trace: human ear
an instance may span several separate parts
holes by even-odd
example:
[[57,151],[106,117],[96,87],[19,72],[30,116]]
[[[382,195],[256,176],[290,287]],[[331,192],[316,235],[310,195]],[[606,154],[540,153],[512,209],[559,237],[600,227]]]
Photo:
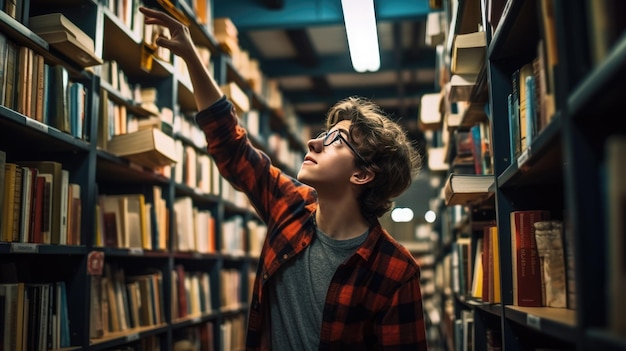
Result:
[[368,168],[365,168],[361,169],[356,169],[351,178],[351,181],[356,184],[365,184],[373,180],[375,176],[374,172]]

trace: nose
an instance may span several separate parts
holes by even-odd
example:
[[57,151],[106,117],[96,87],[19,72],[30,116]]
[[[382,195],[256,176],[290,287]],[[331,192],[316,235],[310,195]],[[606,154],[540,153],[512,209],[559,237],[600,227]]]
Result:
[[307,146],[309,151],[313,151],[317,153],[321,152],[321,151],[323,148],[323,142],[322,138],[312,138],[307,142]]

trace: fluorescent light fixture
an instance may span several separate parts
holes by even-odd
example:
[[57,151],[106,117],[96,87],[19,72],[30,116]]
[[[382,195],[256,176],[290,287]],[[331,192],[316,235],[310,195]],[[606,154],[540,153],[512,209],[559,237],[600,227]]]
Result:
[[380,58],[374,4],[374,0],[342,0],[342,7],[351,60],[354,68],[357,72],[376,71],[380,68]]

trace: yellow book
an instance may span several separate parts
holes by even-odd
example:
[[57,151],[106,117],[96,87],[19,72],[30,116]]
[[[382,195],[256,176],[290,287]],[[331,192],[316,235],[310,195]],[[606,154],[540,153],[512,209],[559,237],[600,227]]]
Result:
[[492,299],[492,303],[501,303],[500,271],[499,250],[499,245],[498,230],[497,226],[492,226],[489,231],[491,248],[493,255],[493,269],[492,273],[493,283],[493,290]]
[[471,295],[473,298],[482,299],[483,283],[483,266],[482,262],[483,246],[483,239],[478,237],[476,245],[476,253],[474,261],[473,277],[471,291]]

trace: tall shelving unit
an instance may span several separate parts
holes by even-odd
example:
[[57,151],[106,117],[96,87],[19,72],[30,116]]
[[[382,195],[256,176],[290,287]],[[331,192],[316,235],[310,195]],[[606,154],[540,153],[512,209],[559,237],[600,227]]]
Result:
[[[183,163],[157,170],[150,169],[116,156],[100,147],[102,107],[109,99],[141,119],[152,114],[103,78],[101,66],[81,67],[50,45],[28,28],[28,17],[60,11],[95,42],[94,55],[103,60],[116,60],[130,82],[157,89],[159,109],[172,110],[175,117],[193,124],[192,117],[196,111],[191,85],[176,71],[175,63],[153,58],[151,70],[141,69],[143,39],[141,23],[130,27],[107,6],[108,1],[82,0],[58,1],[19,0],[24,12],[18,19],[0,10],[0,29],[7,40],[31,49],[44,57],[47,64],[60,64],[68,70],[71,81],[84,83],[85,91],[85,131],[83,137],[75,137],[51,125],[37,121],[5,105],[0,106],[0,150],[5,153],[6,162],[49,160],[59,162],[69,173],[69,182],[79,184],[81,201],[79,245],[45,244],[7,240],[0,243],[0,283],[19,283],[31,284],[61,282],[66,286],[69,327],[69,347],[87,350],[103,350],[128,346],[137,349],[171,350],[176,341],[183,339],[202,341],[202,350],[241,349],[244,343],[250,280],[255,271],[258,252],[250,251],[256,247],[248,221],[259,221],[247,203],[225,195],[227,184],[220,178],[211,180],[214,189],[209,193],[176,178],[176,167],[183,167]],[[92,298],[97,289],[93,277],[107,274],[101,270],[103,262],[112,269],[121,268],[126,277],[153,274],[161,297],[161,320],[147,326],[136,326],[98,336],[93,335]],[[250,136],[254,144],[263,149],[285,169],[295,173],[295,166],[279,160],[268,146],[269,135],[275,132],[288,139],[289,149],[296,154],[305,152],[302,136],[296,134],[284,113],[268,105],[265,96],[254,89],[238,70],[207,24],[199,23],[192,3],[183,0],[158,2],[146,0],[144,5],[164,9],[160,3],[167,4],[191,21],[190,28],[195,43],[210,48],[213,74],[219,84],[234,82],[248,97],[253,108],[259,111],[259,134]],[[97,232],[99,197],[104,194],[143,194],[147,202],[154,202],[154,189],[159,190],[166,204],[168,240],[165,248],[115,247],[98,244]],[[177,226],[174,212],[176,200],[189,197],[196,209],[210,211],[215,223],[215,251],[206,253],[175,249]],[[203,306],[200,314],[176,315],[174,305],[190,296],[175,296],[177,269],[187,273],[208,276],[210,284],[210,306]],[[193,149],[195,153],[206,155],[206,150],[189,135],[174,130],[170,134],[180,144]],[[239,240],[239,252],[222,250],[221,246],[231,219],[236,222],[233,235]],[[226,294],[236,299],[225,306]],[[131,1],[132,13],[141,2]],[[226,279],[225,270],[234,273]],[[3,10],[8,1],[0,1]]]
[[[448,39],[458,33],[455,28],[464,15],[465,6],[474,6],[488,37],[486,52],[485,74],[480,82],[488,88],[487,113],[491,127],[494,174],[493,198],[485,201],[464,203],[465,223],[476,223],[475,210],[493,202],[492,218],[498,226],[501,302],[486,303],[465,294],[449,294],[453,306],[451,318],[459,318],[462,311],[471,311],[475,322],[470,334],[474,350],[506,349],[511,350],[564,349],[571,350],[626,350],[622,316],[625,297],[611,290],[623,285],[623,276],[616,272],[623,253],[624,229],[615,213],[619,213],[625,195],[609,185],[624,175],[611,174],[608,169],[625,160],[611,158],[607,150],[615,138],[623,140],[626,130],[613,122],[615,111],[620,111],[620,97],[625,89],[619,85],[626,76],[626,45],[623,22],[619,17],[624,5],[611,1],[511,0],[500,2],[503,6],[498,25],[494,27],[489,15],[498,1],[458,1],[457,8],[447,1]],[[517,210],[547,209],[552,217],[564,223],[563,241],[566,253],[574,257],[567,268],[572,270],[573,276],[568,276],[568,292],[571,298],[565,308],[547,307],[519,307],[514,303],[510,213]],[[514,72],[537,56],[540,41],[550,41],[549,34],[554,34],[558,65],[546,68],[554,78],[554,108],[547,123],[538,127],[527,146],[516,155],[512,150],[508,95],[512,92]],[[476,235],[469,229],[450,225],[452,208],[441,205],[440,210],[444,215],[437,227],[442,237],[452,241],[461,234]],[[462,350],[450,324],[445,325],[447,341],[444,348]],[[554,25],[552,30],[546,28],[544,5],[554,6],[550,18]],[[440,263],[450,250],[447,241],[440,243]],[[605,49],[598,49],[598,42],[605,44]],[[472,248],[472,260],[477,252]],[[474,88],[474,98],[479,88]]]

